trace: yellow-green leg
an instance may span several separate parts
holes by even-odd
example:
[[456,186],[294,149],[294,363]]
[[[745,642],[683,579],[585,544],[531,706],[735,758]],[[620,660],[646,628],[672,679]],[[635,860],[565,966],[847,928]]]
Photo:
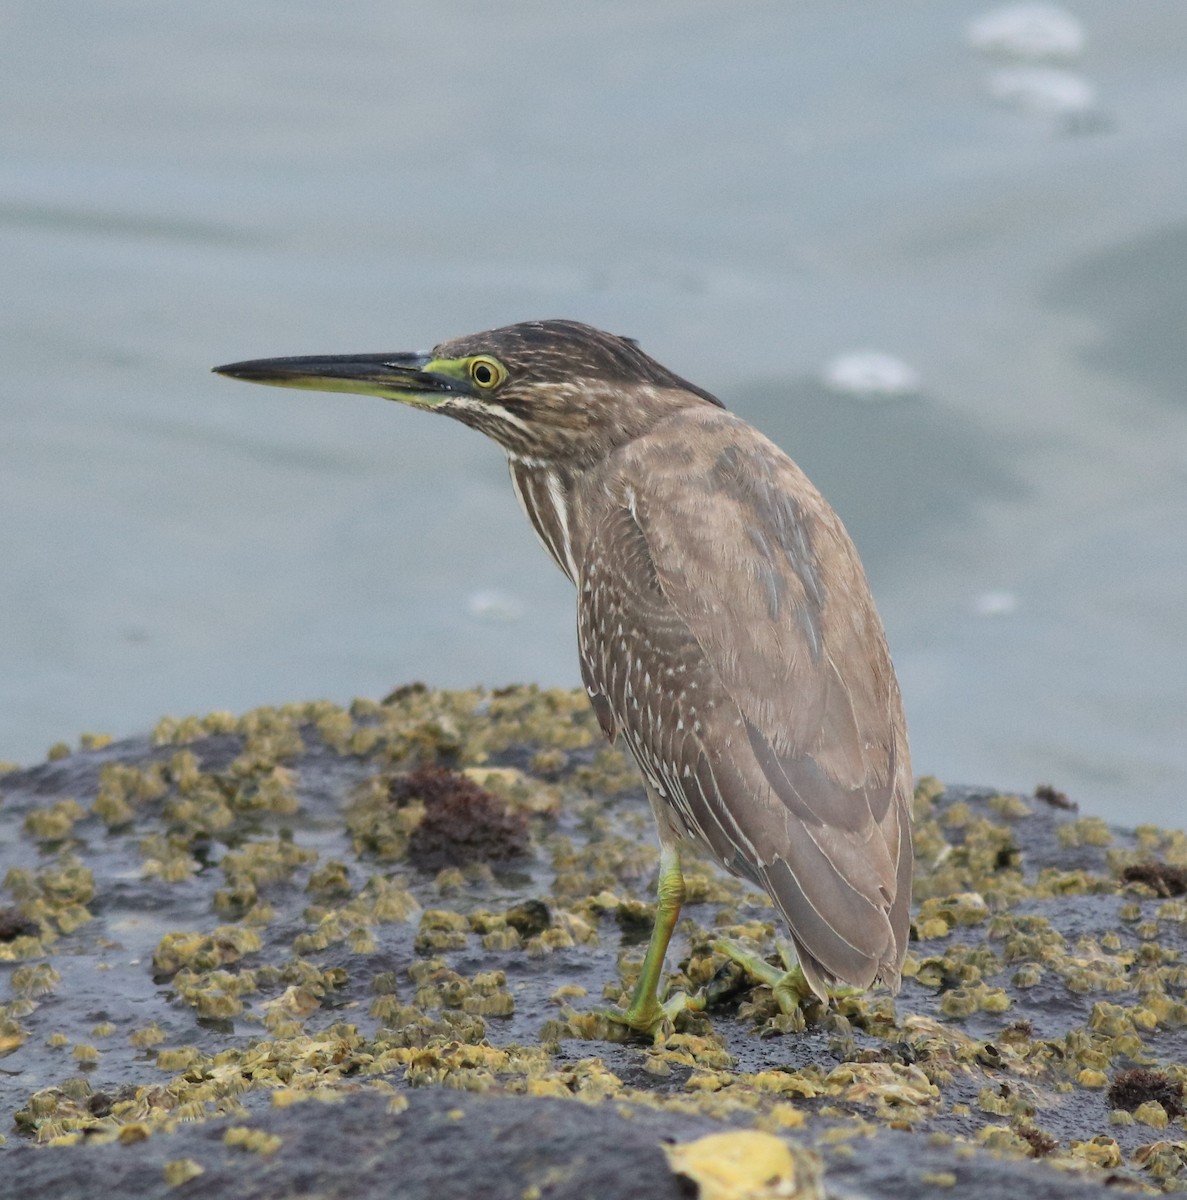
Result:
[[644,1033],[654,1033],[686,1007],[700,1008],[704,1002],[682,993],[660,1002],[660,981],[666,952],[685,897],[685,890],[679,850],[674,846],[665,846],[661,850],[656,916],[648,946],[630,1003],[625,1010],[612,1010],[603,1014],[609,1019]]
[[759,954],[748,951],[736,943],[726,940],[718,940],[713,943],[713,948],[736,963],[756,982],[768,985],[782,1013],[791,1013],[806,999],[813,994],[798,962],[781,941],[778,946],[784,969],[780,970],[768,963]]
[[[782,940],[777,945],[783,964],[783,971],[773,966],[758,954],[748,951],[736,943],[726,940],[718,940],[713,943],[713,948],[739,965],[755,981],[768,986],[781,1011],[786,1014],[793,1012],[803,1001],[813,998],[814,992],[793,952]],[[831,997],[838,997],[858,993],[862,989],[843,986],[828,989]]]

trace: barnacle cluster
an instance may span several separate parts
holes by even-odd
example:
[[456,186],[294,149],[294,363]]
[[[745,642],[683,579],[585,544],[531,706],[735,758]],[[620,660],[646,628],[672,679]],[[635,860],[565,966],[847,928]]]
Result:
[[[441,693],[416,685],[346,709],[322,702],[160,722],[149,740],[55,749],[46,765],[0,774],[0,813],[15,835],[0,851],[0,1055],[19,1055],[23,1074],[0,1076],[0,1107],[19,1135],[55,1146],[87,1138],[133,1144],[216,1114],[233,1118],[225,1142],[253,1155],[284,1155],[290,1147],[251,1125],[252,1097],[274,1103],[421,1087],[569,1099],[717,1118],[770,1134],[793,1130],[832,1161],[887,1127],[1070,1170],[1108,1173],[1165,1190],[1187,1187],[1187,903],[1179,885],[1187,870],[1187,835],[1149,828],[1123,833],[1051,799],[998,795],[921,780],[914,805],[917,864],[913,934],[901,995],[845,993],[787,1015],[714,947],[725,936],[775,960],[778,921],[768,899],[704,863],[687,865],[687,902],[668,961],[673,987],[711,996],[705,1012],[687,1011],[654,1043],[637,1041],[596,1010],[621,1000],[637,974],[650,921],[657,857],[648,809],[631,763],[603,741],[582,693],[531,688]],[[183,1183],[202,1164],[178,1159],[168,1169]],[[706,1172],[698,1149],[681,1169]]]

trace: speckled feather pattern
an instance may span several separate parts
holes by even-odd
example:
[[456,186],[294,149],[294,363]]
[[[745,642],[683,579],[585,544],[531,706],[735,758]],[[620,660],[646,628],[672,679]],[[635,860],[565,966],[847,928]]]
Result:
[[[898,986],[908,932],[912,854],[909,829],[910,761],[899,691],[883,633],[858,556],[840,520],[799,468],[763,435],[625,341],[569,322],[540,322],[448,343],[438,353],[499,353],[517,380],[480,415],[454,414],[497,438],[508,452],[515,491],[543,545],[577,587],[579,644],[585,685],[607,736],[622,735],[646,778],[662,840],[698,842],[729,870],[764,886],[783,913],[809,983],[823,996],[827,981]],[[500,408],[516,419],[499,422]]]

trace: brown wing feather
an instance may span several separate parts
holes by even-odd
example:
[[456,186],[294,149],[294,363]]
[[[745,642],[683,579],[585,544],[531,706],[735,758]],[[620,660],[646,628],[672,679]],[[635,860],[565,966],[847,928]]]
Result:
[[857,555],[835,514],[790,459],[754,430],[730,414],[707,410],[681,413],[676,419],[699,423],[693,434],[712,467],[667,450],[663,426],[624,450],[602,495],[609,499],[586,549],[580,602],[583,668],[592,699],[608,712],[689,833],[699,837],[729,869],[762,882],[783,910],[810,980],[819,988],[832,976],[865,986],[877,977],[897,987],[909,916],[911,856],[908,806],[910,771],[901,703],[882,632]]

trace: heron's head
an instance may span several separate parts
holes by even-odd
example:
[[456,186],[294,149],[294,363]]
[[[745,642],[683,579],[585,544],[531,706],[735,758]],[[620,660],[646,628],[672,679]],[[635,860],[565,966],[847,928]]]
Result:
[[547,320],[522,323],[446,341],[430,352],[302,357],[254,360],[214,368],[221,374],[258,383],[316,390],[366,393],[446,414],[488,434],[513,455],[551,460],[594,461],[648,429],[671,410],[720,401],[669,371],[638,348],[635,342],[570,320]]

